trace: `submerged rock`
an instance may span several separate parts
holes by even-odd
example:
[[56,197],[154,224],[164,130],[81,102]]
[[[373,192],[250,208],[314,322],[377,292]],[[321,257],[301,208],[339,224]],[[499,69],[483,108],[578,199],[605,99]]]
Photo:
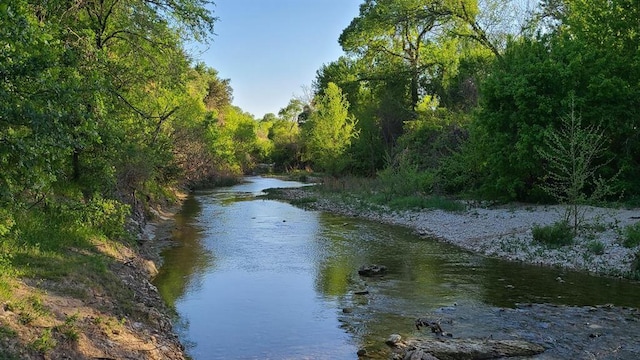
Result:
[[532,356],[542,353],[545,349],[540,345],[520,340],[465,339],[436,338],[438,339],[415,339],[406,341],[402,347],[398,347],[399,351],[396,358],[409,359],[431,359],[436,358],[440,360],[469,360],[492,359],[521,356]]
[[386,266],[382,265],[370,265],[368,266],[363,266],[358,270],[358,274],[362,276],[368,277],[379,276],[386,274],[387,270]]

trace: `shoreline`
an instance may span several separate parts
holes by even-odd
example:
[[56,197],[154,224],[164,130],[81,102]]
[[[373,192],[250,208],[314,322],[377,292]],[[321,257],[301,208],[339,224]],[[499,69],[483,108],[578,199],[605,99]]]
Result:
[[[470,206],[464,212],[448,212],[434,209],[392,211],[384,207],[373,207],[357,198],[346,202],[343,198],[318,192],[310,187],[298,188],[278,189],[276,197],[299,204],[301,207],[405,227],[413,230],[422,237],[434,238],[472,252],[509,261],[581,271],[604,276],[627,277],[631,274],[633,264],[640,251],[640,245],[630,249],[622,246],[621,233],[624,228],[639,221],[640,209],[610,209],[591,207],[585,207],[585,223],[590,225],[593,229],[576,237],[572,245],[559,247],[550,247],[533,241],[532,229],[535,225],[542,226],[550,225],[561,219],[564,207],[556,205],[551,206],[535,205],[509,205],[491,208]],[[593,242],[602,243],[602,250],[597,252],[593,250]]]

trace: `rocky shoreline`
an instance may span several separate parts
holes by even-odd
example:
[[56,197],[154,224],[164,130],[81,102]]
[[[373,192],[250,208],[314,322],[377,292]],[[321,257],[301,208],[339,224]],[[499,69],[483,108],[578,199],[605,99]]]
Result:
[[[330,212],[352,217],[356,217],[393,225],[399,225],[412,229],[422,236],[438,239],[476,253],[525,263],[584,271],[605,276],[629,276],[640,248],[625,248],[621,243],[622,231],[625,227],[639,221],[640,209],[610,209],[591,207],[584,207],[585,223],[590,225],[593,230],[580,234],[571,246],[552,248],[533,241],[532,229],[535,225],[542,226],[553,224],[562,218],[563,210],[562,206],[520,205],[511,205],[496,207],[485,207],[469,204],[465,212],[449,212],[441,210],[401,211],[392,211],[384,207],[373,207],[356,198],[346,201],[341,197],[319,193],[311,187],[304,188],[278,189],[277,197],[297,203],[309,209]],[[593,252],[592,245],[595,241],[602,244],[601,251]]]

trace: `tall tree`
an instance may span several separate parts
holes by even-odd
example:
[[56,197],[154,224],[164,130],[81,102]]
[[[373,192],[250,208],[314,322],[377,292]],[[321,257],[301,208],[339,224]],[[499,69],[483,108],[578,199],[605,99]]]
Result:
[[435,68],[439,66],[447,66],[449,59],[437,56],[442,53],[436,50],[446,40],[442,37],[452,24],[446,16],[450,11],[444,2],[436,1],[427,1],[367,0],[360,8],[360,13],[340,35],[339,43],[347,53],[353,54],[361,57],[369,64],[374,64],[382,59],[390,57],[396,59],[406,66],[410,81],[410,98],[413,109],[419,101],[419,84],[427,69]]
[[306,148],[306,158],[314,163],[321,169],[334,174],[341,173],[348,162],[345,157],[352,140],[357,134],[355,128],[355,121],[348,114],[349,105],[339,87],[333,83],[329,83],[322,96],[316,99],[315,111],[311,114],[310,118],[304,125],[303,130]]

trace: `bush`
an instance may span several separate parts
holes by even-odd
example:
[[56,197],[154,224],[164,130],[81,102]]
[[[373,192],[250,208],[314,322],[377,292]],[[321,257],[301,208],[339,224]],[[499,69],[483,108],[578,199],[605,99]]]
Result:
[[382,191],[388,200],[397,196],[403,197],[431,193],[434,177],[431,173],[420,171],[418,165],[411,162],[406,151],[393,158],[387,159],[388,164],[386,168],[378,173],[378,178],[382,186]]
[[571,244],[573,242],[574,236],[573,230],[567,221],[562,221],[546,226],[534,226],[532,232],[534,241],[551,246],[562,246]]
[[623,246],[628,248],[632,248],[640,245],[640,222],[639,222],[632,225],[630,225],[625,228],[624,235]]
[[130,212],[130,207],[115,200],[102,198],[98,194],[85,205],[82,213],[85,222],[99,230],[107,237],[113,239],[121,238],[126,235],[125,226],[126,219]]
[[587,245],[588,250],[592,253],[596,255],[600,255],[604,254],[605,244],[600,241],[595,240],[590,242]]
[[0,208],[0,237],[3,236],[7,235],[11,230],[15,224],[15,221],[11,213],[6,209]]

